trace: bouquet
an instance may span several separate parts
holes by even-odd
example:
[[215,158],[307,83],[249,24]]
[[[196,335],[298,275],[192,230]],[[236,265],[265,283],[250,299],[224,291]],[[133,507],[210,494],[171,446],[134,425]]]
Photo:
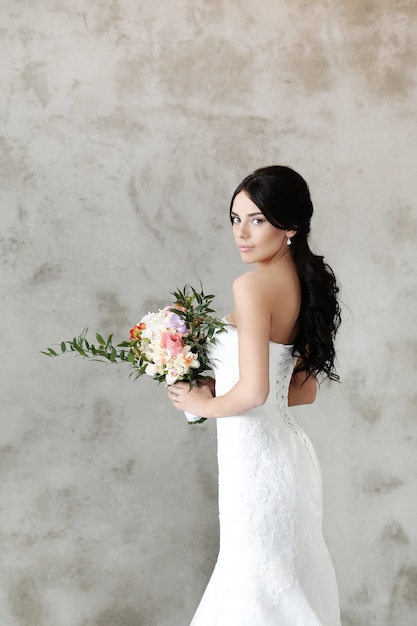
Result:
[[[68,352],[72,352],[83,357],[106,362],[115,363],[125,362],[130,364],[135,380],[145,374],[169,386],[179,381],[189,382],[190,386],[205,378],[204,373],[212,367],[208,351],[209,345],[216,343],[216,334],[225,330],[226,323],[211,315],[214,311],[211,306],[214,295],[205,295],[202,288],[200,292],[187,284],[183,289],[171,292],[175,299],[174,303],[156,312],[145,315],[130,331],[130,340],[113,345],[113,333],[106,340],[100,333],[96,333],[96,345],[87,340],[88,327],[84,328],[80,335],[68,341],[61,341],[59,353],[51,347],[41,353],[51,357],[56,357]],[[206,419],[185,412],[188,423],[201,423]]]

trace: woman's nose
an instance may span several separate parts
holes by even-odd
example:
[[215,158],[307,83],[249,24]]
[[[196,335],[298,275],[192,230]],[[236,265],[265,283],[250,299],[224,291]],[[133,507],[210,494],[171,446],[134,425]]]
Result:
[[246,226],[242,223],[240,223],[238,229],[238,237],[241,238],[246,238],[247,236],[247,231]]

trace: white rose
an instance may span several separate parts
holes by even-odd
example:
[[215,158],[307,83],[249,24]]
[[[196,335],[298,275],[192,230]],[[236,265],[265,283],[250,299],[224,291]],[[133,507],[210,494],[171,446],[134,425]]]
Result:
[[171,385],[178,381],[180,375],[178,371],[174,369],[169,369],[166,375],[166,383],[167,385]]
[[146,368],[145,373],[150,376],[154,376],[157,372],[157,366],[153,363],[149,363]]

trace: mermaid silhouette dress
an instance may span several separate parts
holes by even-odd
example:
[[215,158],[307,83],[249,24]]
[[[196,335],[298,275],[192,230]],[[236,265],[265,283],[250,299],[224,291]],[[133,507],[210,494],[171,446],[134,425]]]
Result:
[[[190,626],[341,626],[337,586],[334,568],[322,535],[322,493],[320,468],[313,448],[308,438],[292,417],[287,404],[288,389],[296,359],[292,354],[292,346],[270,342],[270,394],[265,404],[242,415],[217,419],[218,439],[220,542],[218,561]],[[215,359],[216,395],[224,395],[238,380],[238,334],[234,326],[227,326],[227,332],[219,334],[210,358]]]

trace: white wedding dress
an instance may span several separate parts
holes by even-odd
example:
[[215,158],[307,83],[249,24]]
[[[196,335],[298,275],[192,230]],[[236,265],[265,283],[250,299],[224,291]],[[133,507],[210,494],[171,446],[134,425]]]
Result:
[[[270,393],[266,404],[243,415],[217,419],[218,439],[220,537],[220,550],[216,567],[190,626],[340,626],[340,616],[335,572],[322,535],[322,493],[320,468],[310,441],[291,416],[287,404],[288,389],[296,358],[292,356],[292,347],[270,342]],[[210,356],[214,359],[217,395],[224,395],[238,380],[238,332],[233,326],[227,326],[227,332],[219,334]]]

